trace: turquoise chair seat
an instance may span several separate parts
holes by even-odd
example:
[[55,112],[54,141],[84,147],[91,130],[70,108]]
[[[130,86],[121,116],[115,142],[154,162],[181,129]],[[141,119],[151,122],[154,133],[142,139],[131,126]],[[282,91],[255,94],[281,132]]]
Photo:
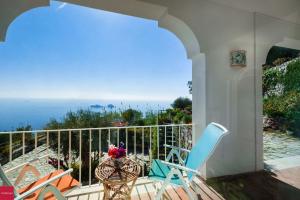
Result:
[[[158,181],[163,181],[165,180],[167,176],[170,172],[172,168],[161,162],[161,160],[156,159],[154,160],[153,160],[150,171],[148,177],[151,179],[160,180]],[[175,174],[174,174],[170,181],[172,183],[176,185],[182,186],[183,184],[180,178]]]

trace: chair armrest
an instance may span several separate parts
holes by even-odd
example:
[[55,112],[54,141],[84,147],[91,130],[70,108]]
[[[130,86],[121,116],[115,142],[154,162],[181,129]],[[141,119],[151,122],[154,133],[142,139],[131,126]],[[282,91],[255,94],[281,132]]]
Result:
[[164,144],[164,146],[170,148],[182,151],[189,153],[191,152],[191,151],[187,149],[174,146],[170,145]]
[[190,153],[190,150],[188,150],[183,148],[175,147],[177,146],[167,145],[165,144],[164,146],[168,148],[171,148],[171,150],[166,158],[166,161],[170,161],[171,158],[175,156],[173,155],[176,155],[178,159],[180,164],[183,165],[185,165],[185,159],[182,158],[180,152],[182,151],[188,153],[186,154]]
[[36,186],[20,195],[15,198],[15,200],[21,200],[30,195],[37,190],[38,190],[46,186],[52,182],[66,175],[67,174],[71,173],[73,170],[71,167],[70,169],[56,176],[55,176],[44,182],[39,185]]
[[201,175],[199,171],[197,170],[192,169],[187,167],[172,163],[164,161],[161,161],[162,163],[174,168],[176,168],[184,171],[191,172],[200,176]]

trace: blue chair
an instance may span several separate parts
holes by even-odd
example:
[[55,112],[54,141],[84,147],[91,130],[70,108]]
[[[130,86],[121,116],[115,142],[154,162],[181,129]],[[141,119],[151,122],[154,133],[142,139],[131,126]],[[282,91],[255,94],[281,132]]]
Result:
[[[168,148],[172,148],[166,159],[166,161],[158,160],[159,159],[153,160],[150,170],[149,174],[149,178],[154,180],[163,182],[162,186],[156,195],[155,199],[160,200],[167,186],[171,184],[178,186],[182,186],[187,193],[190,199],[197,199],[189,189],[189,185],[192,181],[195,175],[200,175],[200,172],[198,170],[209,158],[213,153],[216,147],[220,141],[222,137],[228,133],[228,131],[226,128],[219,124],[212,122],[206,128],[203,133],[198,140],[191,150],[181,148],[168,145],[164,145]],[[177,157],[179,164],[168,162],[176,156]],[[182,151],[188,154],[184,160],[180,155]],[[184,180],[182,172],[184,171],[187,175],[187,181]]]

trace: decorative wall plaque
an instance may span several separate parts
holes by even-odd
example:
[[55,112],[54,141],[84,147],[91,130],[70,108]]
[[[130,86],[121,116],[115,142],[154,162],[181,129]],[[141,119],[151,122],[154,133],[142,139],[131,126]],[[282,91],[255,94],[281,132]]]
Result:
[[234,67],[245,67],[246,65],[246,51],[244,50],[232,50],[230,54],[231,66]]

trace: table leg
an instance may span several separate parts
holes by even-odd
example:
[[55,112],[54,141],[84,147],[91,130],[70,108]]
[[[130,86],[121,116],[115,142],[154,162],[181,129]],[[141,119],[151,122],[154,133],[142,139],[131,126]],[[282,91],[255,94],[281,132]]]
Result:
[[107,184],[103,184],[104,188],[104,193],[103,200],[109,200],[110,196],[110,190],[108,185]]

